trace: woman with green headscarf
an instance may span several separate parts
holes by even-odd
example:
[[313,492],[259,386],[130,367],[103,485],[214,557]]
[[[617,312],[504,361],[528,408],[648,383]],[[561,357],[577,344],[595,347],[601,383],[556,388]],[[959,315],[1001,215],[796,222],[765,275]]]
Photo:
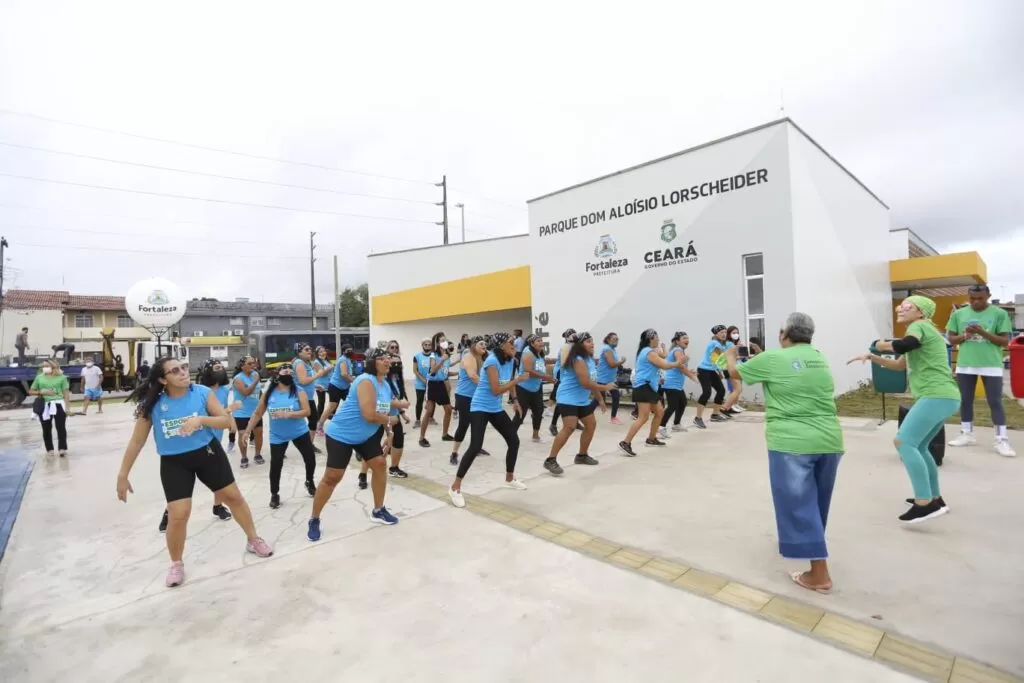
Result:
[[875,352],[900,354],[898,359],[887,359],[873,353],[865,354],[849,361],[869,361],[893,370],[902,370],[909,367],[909,380],[911,392],[916,401],[906,416],[895,437],[894,443],[910,478],[914,493],[911,508],[898,518],[905,523],[919,523],[945,514],[949,511],[940,493],[937,466],[928,449],[928,445],[959,407],[959,389],[950,369],[945,338],[932,321],[936,306],[934,301],[926,297],[914,295],[906,298],[896,309],[898,322],[907,324],[906,337],[891,341],[876,341],[873,346]]

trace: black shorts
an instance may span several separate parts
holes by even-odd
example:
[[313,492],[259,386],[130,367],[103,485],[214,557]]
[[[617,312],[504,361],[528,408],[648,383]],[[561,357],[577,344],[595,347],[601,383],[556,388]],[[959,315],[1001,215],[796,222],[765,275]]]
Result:
[[432,381],[428,381],[427,392],[427,400],[441,406],[446,406],[451,404],[449,393],[445,381]]
[[392,428],[392,449],[404,449],[404,433],[403,424],[401,420]]
[[346,469],[354,451],[358,461],[368,461],[383,454],[382,442],[384,427],[382,426],[371,437],[361,444],[350,445],[326,436],[327,458],[326,467],[336,469]]
[[657,391],[656,391],[646,384],[639,387],[634,387],[632,391],[632,396],[634,403],[639,404],[643,403],[656,404],[660,402],[660,397]]
[[207,446],[187,453],[160,457],[160,475],[167,503],[192,498],[195,482],[197,478],[211,491],[216,492],[235,482],[229,459],[219,441],[212,439]]
[[332,384],[328,385],[328,395],[330,403],[339,403],[348,398],[349,389],[342,389]]
[[[235,423],[239,431],[244,431],[248,427],[251,417],[233,417]],[[262,429],[262,420],[259,424],[254,427],[254,430],[258,429]]]
[[597,406],[592,402],[583,406],[570,405],[561,403],[557,403],[557,408],[560,414],[563,418],[568,417],[576,417],[581,419],[593,414]]

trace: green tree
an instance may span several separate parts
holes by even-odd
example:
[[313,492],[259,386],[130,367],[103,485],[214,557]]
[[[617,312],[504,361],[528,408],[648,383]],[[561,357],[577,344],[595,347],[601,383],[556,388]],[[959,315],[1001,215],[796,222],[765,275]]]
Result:
[[369,327],[369,302],[368,285],[364,283],[355,287],[345,287],[339,295],[340,307],[339,327]]

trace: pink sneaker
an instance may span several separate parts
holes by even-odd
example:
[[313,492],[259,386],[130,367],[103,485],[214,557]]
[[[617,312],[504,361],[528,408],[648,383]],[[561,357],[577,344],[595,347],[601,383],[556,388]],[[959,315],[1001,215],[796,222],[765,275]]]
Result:
[[165,583],[167,587],[177,587],[184,583],[185,575],[183,562],[177,560],[176,562],[172,562],[167,575]]
[[246,546],[247,551],[256,555],[259,557],[264,558],[272,556],[273,552],[271,549],[262,538],[257,537],[249,540]]
[[621,421],[617,417],[613,417],[609,420],[611,424],[620,425]]

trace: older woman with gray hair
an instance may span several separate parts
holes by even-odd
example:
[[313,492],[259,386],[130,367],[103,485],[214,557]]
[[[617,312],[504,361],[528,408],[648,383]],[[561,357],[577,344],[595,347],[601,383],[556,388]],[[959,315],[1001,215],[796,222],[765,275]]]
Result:
[[791,573],[790,578],[801,587],[823,593],[831,592],[832,582],[828,569],[825,531],[838,465],[844,450],[843,437],[836,411],[833,379],[827,360],[811,343],[815,327],[811,317],[803,313],[795,312],[789,315],[778,336],[781,348],[765,350],[741,365],[737,363],[737,347],[733,346],[726,353],[728,371],[731,377],[747,384],[763,384],[765,395],[765,435],[769,459],[769,473],[776,518],[780,554],[787,559],[810,560],[810,571]]

